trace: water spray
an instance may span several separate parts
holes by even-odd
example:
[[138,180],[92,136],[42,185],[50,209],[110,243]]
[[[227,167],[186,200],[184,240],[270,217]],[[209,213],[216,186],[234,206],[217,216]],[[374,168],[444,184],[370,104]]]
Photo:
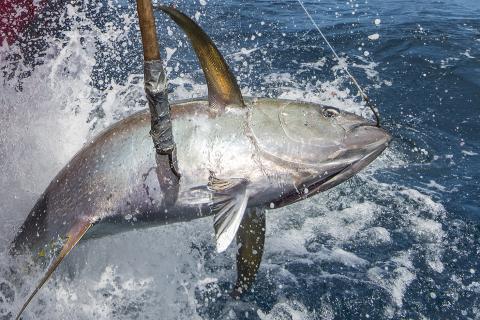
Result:
[[[380,128],[380,119],[378,110],[376,107],[361,87],[356,79],[350,72],[346,63],[343,68],[353,83],[357,88],[360,94],[368,107],[370,108],[374,115],[376,120],[376,126]],[[340,58],[333,47],[328,40],[306,8],[302,1],[303,0],[297,0],[300,5],[311,22],[323,39],[337,60],[340,63]]]

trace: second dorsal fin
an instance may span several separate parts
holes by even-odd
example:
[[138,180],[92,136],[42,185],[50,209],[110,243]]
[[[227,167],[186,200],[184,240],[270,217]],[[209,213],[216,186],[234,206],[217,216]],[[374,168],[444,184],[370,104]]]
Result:
[[221,111],[226,106],[231,104],[244,106],[244,102],[238,85],[235,78],[231,72],[223,57],[215,45],[205,32],[191,19],[183,13],[172,7],[162,6],[158,6],[157,8],[168,14],[183,30],[187,35],[190,40],[202,67],[206,80],[208,88],[208,96],[210,107],[215,111]]

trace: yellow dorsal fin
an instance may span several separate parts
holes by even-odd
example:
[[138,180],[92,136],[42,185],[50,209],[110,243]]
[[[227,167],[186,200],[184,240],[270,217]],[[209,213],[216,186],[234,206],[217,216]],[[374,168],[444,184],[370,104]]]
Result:
[[215,45],[205,32],[191,19],[183,13],[172,7],[162,6],[156,7],[168,14],[184,31],[190,40],[202,67],[206,80],[208,88],[208,95],[210,107],[215,111],[222,111],[226,105],[237,105],[244,106],[243,98],[235,78],[231,72],[223,57]]

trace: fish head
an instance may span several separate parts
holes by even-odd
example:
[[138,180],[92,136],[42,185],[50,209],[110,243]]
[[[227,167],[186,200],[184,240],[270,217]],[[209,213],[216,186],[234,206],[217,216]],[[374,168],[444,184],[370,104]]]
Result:
[[[207,34],[190,18],[172,7],[159,6],[158,8],[168,14],[185,32],[195,50],[207,82],[210,110],[212,115],[225,119],[224,113],[226,109],[233,110],[238,107],[243,113],[247,109],[247,134],[251,139],[255,156],[245,153],[245,157],[237,156],[234,146],[240,145],[238,139],[228,143],[220,154],[228,153],[232,155],[222,167],[226,171],[231,170],[226,176],[234,176],[240,171],[249,175],[255,199],[251,205],[272,203],[276,205],[285,205],[302,199],[332,187],[348,179],[375,159],[386,147],[391,138],[388,133],[360,116],[333,108],[316,104],[277,99],[244,99],[234,76],[230,70],[223,57]],[[223,130],[214,136],[226,135],[227,128],[233,127],[225,124],[219,126]]]
[[352,113],[321,105],[283,100],[273,100],[265,99],[255,103],[252,109],[249,124],[250,133],[254,144],[260,155],[266,161],[270,161],[269,165],[270,175],[276,176],[279,188],[270,189],[270,194],[264,195],[263,199],[274,198],[276,193],[276,199],[270,202],[270,206],[280,207],[301,200],[337,185],[348,179],[364,168],[383,152],[391,140],[390,134],[370,121]]

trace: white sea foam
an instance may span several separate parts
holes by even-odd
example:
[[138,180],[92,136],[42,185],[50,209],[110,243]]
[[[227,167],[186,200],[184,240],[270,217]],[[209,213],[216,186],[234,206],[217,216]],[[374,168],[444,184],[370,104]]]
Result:
[[392,241],[390,233],[386,228],[380,227],[372,227],[364,230],[364,232],[355,240],[361,242],[366,244],[364,245],[375,245],[388,244]]
[[470,49],[466,49],[465,52],[463,52],[460,54],[470,59],[475,59],[475,57],[470,54],[471,50]]
[[326,57],[322,57],[322,58],[315,62],[306,63],[302,63],[300,64],[301,66],[302,67],[310,69],[323,70],[323,66],[324,67],[327,60]]
[[473,151],[463,150],[461,152],[466,155],[469,156],[474,156],[478,155],[478,153]]
[[[291,301],[281,302],[276,304],[268,313],[265,313],[260,310],[257,311],[257,314],[261,320],[281,320],[285,319],[298,320],[309,320],[318,319],[315,315],[308,311],[308,309],[301,303],[297,301],[293,300]],[[321,318],[324,319],[329,319],[327,318]]]
[[446,191],[446,187],[438,183],[433,180],[432,181],[431,179],[427,185],[428,187],[436,189],[443,192],[444,191]]

